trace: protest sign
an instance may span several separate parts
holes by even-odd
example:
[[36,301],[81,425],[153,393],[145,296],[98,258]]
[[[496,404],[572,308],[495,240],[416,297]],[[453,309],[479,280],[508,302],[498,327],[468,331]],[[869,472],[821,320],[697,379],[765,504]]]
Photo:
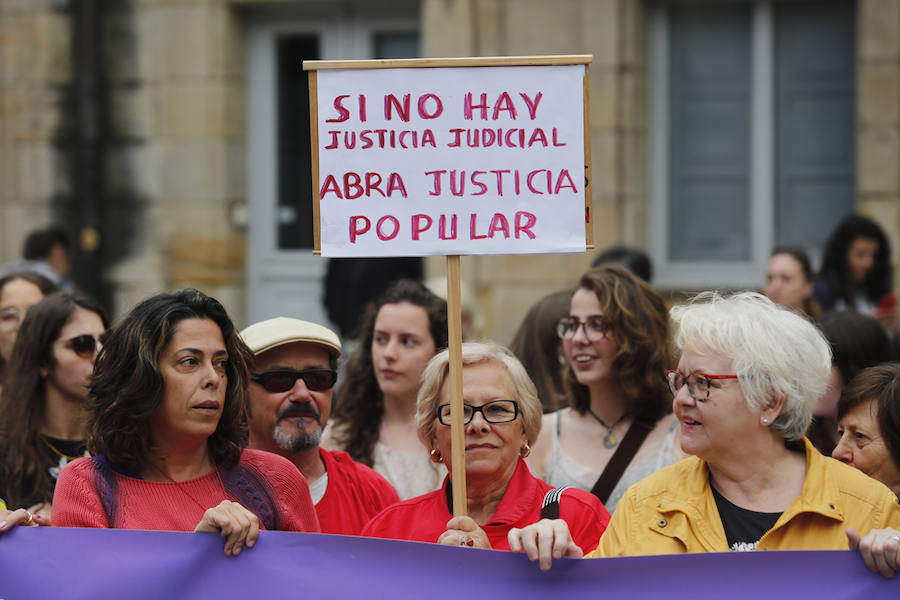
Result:
[[314,195],[318,203],[318,248],[324,256],[412,256],[478,254],[523,254],[584,251],[589,233],[589,152],[586,111],[586,67],[590,56],[483,59],[421,59],[405,61],[306,61],[303,67],[310,71]]
[[487,598],[543,599],[551,595],[575,598],[586,597],[639,598],[756,600],[767,597],[896,599],[900,590],[900,579],[889,580],[868,571],[858,553],[847,551],[761,552],[557,560],[550,572],[542,572],[522,554],[419,543],[319,534],[262,532],[256,545],[235,557],[224,557],[222,537],[214,534],[114,530],[17,527],[0,537],[0,600],[45,600],[53,597],[74,600],[188,598],[192,600],[217,600],[280,597],[329,598],[458,599],[460,595]]

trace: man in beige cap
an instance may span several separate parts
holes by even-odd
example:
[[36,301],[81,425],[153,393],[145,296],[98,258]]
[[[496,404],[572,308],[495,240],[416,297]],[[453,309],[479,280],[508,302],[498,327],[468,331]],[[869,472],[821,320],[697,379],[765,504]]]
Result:
[[249,407],[250,447],[281,455],[295,464],[308,482],[323,533],[356,535],[375,514],[399,500],[396,491],[383,477],[368,467],[354,461],[344,452],[319,449],[319,440],[331,411],[332,389],[337,379],[336,362],[341,352],[341,341],[331,330],[313,323],[292,318],[278,317],[251,325],[241,332],[241,336],[254,355],[251,378]]

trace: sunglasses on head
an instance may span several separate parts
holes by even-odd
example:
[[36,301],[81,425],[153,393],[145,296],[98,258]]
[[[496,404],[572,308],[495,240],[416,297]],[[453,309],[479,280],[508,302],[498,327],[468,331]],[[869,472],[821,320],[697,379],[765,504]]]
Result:
[[91,358],[97,349],[97,345],[99,340],[90,334],[83,334],[72,338],[66,342],[66,346],[72,349],[75,354],[82,358]]
[[324,391],[332,388],[337,378],[337,371],[327,368],[311,368],[302,370],[284,369],[277,369],[251,375],[251,380],[259,384],[266,390],[273,393],[285,392],[292,389],[298,379],[302,379],[307,388],[311,391]]

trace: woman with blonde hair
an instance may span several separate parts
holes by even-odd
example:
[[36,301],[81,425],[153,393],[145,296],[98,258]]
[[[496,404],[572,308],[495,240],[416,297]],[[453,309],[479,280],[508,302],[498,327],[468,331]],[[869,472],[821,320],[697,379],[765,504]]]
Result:
[[544,518],[566,522],[577,546],[583,549],[593,546],[608,522],[608,513],[596,497],[577,489],[556,490],[533,476],[524,461],[541,428],[541,407],[534,386],[521,364],[509,350],[495,344],[467,343],[462,345],[463,417],[465,427],[466,517],[453,518],[452,471],[453,456],[450,441],[449,351],[444,351],[435,356],[426,369],[417,402],[418,434],[434,462],[447,464],[449,473],[440,489],[386,508],[367,525],[361,534],[366,536],[508,550],[507,535],[512,528],[525,526]]

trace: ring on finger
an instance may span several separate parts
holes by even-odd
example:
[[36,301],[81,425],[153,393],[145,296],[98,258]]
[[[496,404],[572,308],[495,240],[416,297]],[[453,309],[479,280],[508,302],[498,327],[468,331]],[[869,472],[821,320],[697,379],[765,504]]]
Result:
[[22,524],[26,526],[31,525],[34,519],[34,516],[31,512],[26,509],[25,511],[27,515],[28,515],[26,520]]
[[460,538],[459,542],[460,546],[471,547],[474,545],[474,539],[466,535],[464,535]]
[[889,538],[889,540],[891,540],[899,545],[900,545],[900,535],[891,535]]

